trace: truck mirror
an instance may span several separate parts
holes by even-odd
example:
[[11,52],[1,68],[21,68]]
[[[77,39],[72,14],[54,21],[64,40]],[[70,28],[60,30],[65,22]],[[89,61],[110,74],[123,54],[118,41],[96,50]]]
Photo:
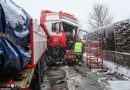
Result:
[[61,31],[61,25],[60,27],[61,23],[57,22],[54,23],[52,23],[52,32],[56,32],[58,35]]
[[59,34],[60,26],[60,24],[58,23],[56,23],[56,33]]
[[52,23],[52,32],[56,32],[56,23]]

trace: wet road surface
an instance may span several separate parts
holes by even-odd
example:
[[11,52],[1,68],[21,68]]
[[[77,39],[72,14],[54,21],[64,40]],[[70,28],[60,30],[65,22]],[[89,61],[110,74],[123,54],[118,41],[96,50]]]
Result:
[[[84,69],[83,71],[83,68],[72,67],[64,66],[66,67],[62,67],[57,71],[53,71],[54,74],[54,72],[57,73],[59,72],[59,70],[63,71],[65,71],[65,75],[64,75],[65,77],[61,79],[64,79],[58,82],[65,81],[61,84],[62,83],[58,84],[50,85],[52,81],[50,82],[49,78],[47,75],[42,86],[42,90],[103,90],[103,89],[98,81],[98,78],[97,80],[88,69]],[[54,83],[55,83],[54,79],[53,82]],[[63,88],[58,88],[61,87]],[[56,74],[58,75],[60,74]],[[82,73],[83,72],[85,73]]]
[[[62,67],[54,68],[48,70],[44,78],[44,81],[41,88],[43,90],[117,90],[117,88],[120,90],[130,90],[128,86],[130,85],[130,84],[127,84],[130,82],[127,78],[125,79],[122,74],[121,76],[119,73],[107,70],[95,69],[91,70],[86,67],[75,66],[73,67],[66,66]],[[122,84],[122,88],[124,89],[119,88],[119,85]],[[125,86],[126,88],[126,89],[124,88]]]
[[83,70],[81,66],[81,68],[79,67],[80,68],[74,67],[64,67],[66,72],[66,76],[68,77],[68,86],[69,90],[103,90],[103,89],[98,81],[94,76],[95,75],[91,75],[93,74],[87,69],[85,69]]

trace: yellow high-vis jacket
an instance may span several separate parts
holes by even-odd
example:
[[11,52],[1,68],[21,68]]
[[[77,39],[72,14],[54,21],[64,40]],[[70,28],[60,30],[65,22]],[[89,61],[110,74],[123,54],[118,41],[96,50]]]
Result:
[[83,44],[80,42],[76,42],[74,46],[74,53],[77,54],[81,54],[82,52]]

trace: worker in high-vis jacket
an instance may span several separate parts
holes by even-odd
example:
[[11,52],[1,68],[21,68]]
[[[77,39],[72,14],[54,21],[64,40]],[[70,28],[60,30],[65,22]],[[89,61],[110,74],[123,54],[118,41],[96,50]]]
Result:
[[79,39],[75,42],[74,47],[74,53],[76,58],[75,63],[77,65],[81,65],[83,60],[82,61],[84,49],[83,42],[82,44],[81,39]]

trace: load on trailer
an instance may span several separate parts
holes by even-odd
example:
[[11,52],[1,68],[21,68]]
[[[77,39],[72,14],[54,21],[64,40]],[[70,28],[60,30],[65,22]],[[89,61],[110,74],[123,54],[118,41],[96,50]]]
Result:
[[1,17],[0,28],[0,61],[0,74],[9,74],[14,73],[21,70],[22,69],[30,62],[30,58],[29,49],[30,51],[29,44],[30,44],[29,39],[29,31],[30,27],[29,26],[30,22],[30,18],[31,18],[28,14],[21,9],[18,10],[23,13],[22,17],[21,14],[14,10],[13,7],[14,6],[16,7],[11,1],[7,0],[1,0],[0,3],[1,12],[0,10]]
[[[43,29],[44,29],[46,34],[48,38],[48,50],[46,54],[46,57],[47,65],[50,66],[54,65],[58,63],[62,63],[67,62],[64,60],[69,58],[67,57],[65,57],[66,52],[68,53],[72,51],[74,42],[75,42],[76,36],[77,35],[78,23],[77,18],[74,17],[74,15],[71,15],[67,13],[61,12],[54,12],[46,10],[43,10],[41,13],[40,24]],[[72,59],[75,57],[71,56],[73,57],[68,57]],[[66,56],[68,56],[67,54]]]
[[31,87],[36,90],[40,89],[40,85],[43,71],[43,59],[45,51],[47,47],[47,37],[44,31],[40,26],[36,20],[32,19],[30,15],[27,14],[25,10],[18,6],[13,2],[10,0],[0,0],[0,89],[1,87],[5,88],[10,87],[27,88]]

